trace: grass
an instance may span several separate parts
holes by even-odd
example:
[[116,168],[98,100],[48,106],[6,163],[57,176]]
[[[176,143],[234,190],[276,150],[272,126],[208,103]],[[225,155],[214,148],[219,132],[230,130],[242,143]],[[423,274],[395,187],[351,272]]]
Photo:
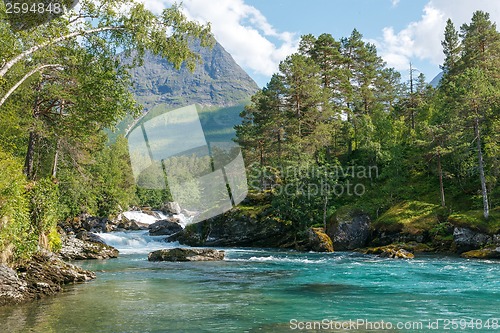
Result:
[[455,226],[460,227],[466,227],[475,230],[490,234],[495,234],[500,233],[500,207],[490,211],[490,215],[487,221],[483,215],[483,210],[475,210],[471,211],[459,212],[453,214],[449,216],[448,221]]
[[374,228],[382,231],[391,232],[400,232],[412,234],[418,234],[424,231],[428,231],[436,227],[439,223],[438,215],[440,207],[437,205],[419,201],[404,201],[392,207],[376,220],[373,225]]

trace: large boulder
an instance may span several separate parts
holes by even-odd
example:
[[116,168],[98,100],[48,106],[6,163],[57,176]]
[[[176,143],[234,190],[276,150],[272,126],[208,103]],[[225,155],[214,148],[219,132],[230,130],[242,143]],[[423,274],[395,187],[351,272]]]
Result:
[[96,242],[88,240],[83,240],[75,237],[67,236],[63,236],[62,248],[59,253],[62,258],[66,260],[74,260],[97,259],[103,259],[114,258],[118,257],[119,251],[115,248],[111,246],[107,245],[102,242]]
[[336,251],[352,250],[366,246],[367,243],[370,236],[370,217],[366,214],[355,210],[345,209],[340,209],[335,215],[327,226],[326,234],[332,239],[333,245]]
[[494,238],[490,235],[475,231],[471,229],[463,227],[456,227],[453,232],[453,237],[456,248],[456,252],[461,253],[473,250],[478,249],[488,244],[493,242]]
[[221,251],[213,249],[202,249],[180,248],[175,248],[173,249],[164,249],[151,252],[148,256],[148,261],[170,261],[174,262],[179,261],[183,262],[190,261],[218,261],[224,259],[224,251]]
[[0,306],[22,302],[26,297],[27,290],[27,285],[26,281],[20,279],[17,274],[14,270],[4,265],[0,265]]
[[276,218],[270,216],[264,212],[257,214],[253,211],[235,208],[227,212],[216,217],[194,224],[189,225],[184,229],[176,234],[168,238],[169,241],[178,241],[182,244],[193,246],[226,246],[230,247],[234,246],[239,247],[277,247],[292,248],[297,245],[297,241],[296,232],[291,225]]
[[148,224],[139,222],[133,219],[129,220],[124,216],[123,215],[120,221],[119,221],[117,225],[117,229],[132,230],[147,230],[149,226]]
[[183,230],[182,226],[179,224],[179,220],[174,218],[167,218],[169,219],[160,220],[150,225],[149,226],[149,234],[153,236],[167,235],[168,236],[175,234]]
[[309,228],[307,232],[307,238],[305,248],[307,250],[318,252],[334,252],[334,247],[333,249],[332,241],[329,236],[325,233],[323,228]]
[[106,244],[104,240],[98,235],[87,231],[85,230],[81,230],[83,231],[78,232],[75,237],[80,240],[90,242],[97,243]]

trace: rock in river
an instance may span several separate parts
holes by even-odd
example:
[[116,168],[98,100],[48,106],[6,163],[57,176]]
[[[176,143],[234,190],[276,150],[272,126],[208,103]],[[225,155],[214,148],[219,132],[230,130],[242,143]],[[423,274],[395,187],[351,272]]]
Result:
[[160,220],[150,225],[149,226],[149,233],[151,236],[170,235],[176,234],[178,232],[183,230],[182,226],[179,224],[179,220],[174,218],[167,218],[169,219]]
[[218,261],[224,259],[224,251],[217,250],[213,249],[203,249],[181,248],[174,248],[172,249],[164,249],[151,252],[148,256],[148,261],[184,261]]
[[368,254],[376,254],[380,256],[380,257],[389,258],[393,258],[412,259],[414,258],[414,254],[394,244],[391,244],[391,245],[379,247],[371,248],[369,248],[363,251],[363,253]]
[[500,259],[500,247],[490,246],[482,249],[476,250],[472,250],[461,254],[462,257],[470,259]]

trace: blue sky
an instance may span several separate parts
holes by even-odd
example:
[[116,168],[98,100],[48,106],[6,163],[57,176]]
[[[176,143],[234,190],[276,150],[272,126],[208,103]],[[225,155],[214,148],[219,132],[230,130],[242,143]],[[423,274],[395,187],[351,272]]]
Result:
[[[349,35],[355,27],[363,34],[365,40],[376,45],[380,55],[387,63],[389,67],[394,67],[402,73],[404,80],[408,77],[409,63],[426,75],[429,82],[438,73],[443,57],[440,43],[443,33],[446,20],[451,17],[457,27],[464,23],[469,22],[473,12],[479,9],[489,12],[493,21],[500,22],[500,0],[494,0],[209,0],[183,0],[183,8],[189,18],[204,22],[211,22],[213,31],[217,39],[247,73],[262,87],[269,81],[271,75],[276,72],[280,61],[296,50],[301,35],[329,33],[338,39]],[[158,10],[172,4],[176,0],[150,0],[145,2],[150,9]]]

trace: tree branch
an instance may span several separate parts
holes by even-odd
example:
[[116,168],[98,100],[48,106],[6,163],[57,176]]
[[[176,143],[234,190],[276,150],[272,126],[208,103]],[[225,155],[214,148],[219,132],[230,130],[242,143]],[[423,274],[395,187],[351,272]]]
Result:
[[1,107],[12,93],[25,81],[31,76],[36,73],[41,71],[47,68],[55,68],[63,66],[59,64],[48,64],[46,65],[42,65],[32,70],[28,73],[10,89],[4,96],[0,101],[0,107]]
[[12,67],[17,63],[24,58],[41,49],[48,46],[53,45],[65,40],[70,39],[74,37],[88,35],[94,33],[113,30],[122,30],[126,28],[123,26],[107,26],[109,27],[104,27],[87,30],[74,32],[34,46],[26,50],[4,64],[0,70],[0,78],[4,76],[8,71]]

